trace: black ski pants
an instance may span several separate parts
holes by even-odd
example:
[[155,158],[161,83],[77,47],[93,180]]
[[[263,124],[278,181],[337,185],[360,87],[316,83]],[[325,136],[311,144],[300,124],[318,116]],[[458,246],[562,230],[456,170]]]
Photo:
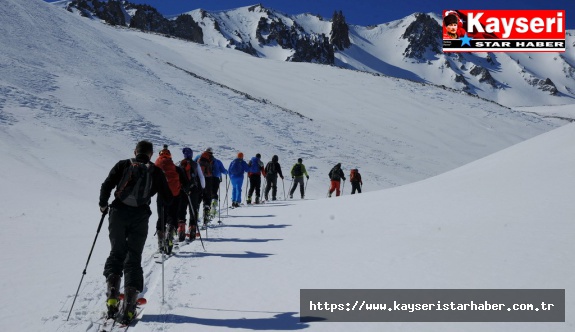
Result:
[[295,177],[293,180],[293,185],[290,191],[290,196],[293,196],[293,194],[295,191],[299,183],[300,188],[300,192],[302,199],[304,196],[304,189],[305,191],[304,184],[304,177],[302,176],[300,177]]
[[277,181],[278,177],[277,174],[267,174],[266,177],[266,181],[265,194],[266,200],[268,199],[268,195],[271,188],[272,194],[272,199],[275,200],[277,195]]
[[107,279],[109,275],[113,274],[121,276],[124,275],[124,287],[131,286],[142,292],[144,284],[143,277],[143,271],[141,266],[142,254],[148,232],[148,224],[151,213],[149,206],[139,207],[133,207],[123,206],[117,208],[111,207],[109,213],[109,237],[111,245],[111,250],[104,267],[104,275]]
[[181,197],[178,215],[178,220],[181,221],[181,220],[186,221],[186,216],[187,210],[189,206],[189,202],[191,199],[192,205],[192,209],[193,217],[191,214],[189,221],[189,226],[195,225],[198,218],[199,209],[200,205],[201,197],[201,188],[194,187],[190,192],[190,200],[186,196],[186,194],[182,194],[182,199]]
[[361,187],[360,182],[354,181],[356,182],[351,182],[352,188],[351,194],[355,194],[356,192],[361,193]]
[[205,180],[205,190],[204,188],[203,193],[202,197],[203,197],[204,210],[209,210],[211,207],[211,203],[213,198],[217,198],[217,189],[215,193],[214,192],[214,188],[218,188],[219,188],[219,178],[215,177],[206,177]]
[[[178,224],[178,218],[180,205],[180,201],[182,198],[186,199],[181,192],[179,196],[174,196],[171,204],[166,205],[159,195],[157,201],[157,206],[158,218],[156,226],[156,231],[165,230],[170,225],[176,229]],[[164,229],[162,229],[162,221],[164,224]],[[163,221],[162,218],[162,212],[163,214]]]
[[251,199],[251,197],[255,189],[256,197],[258,201],[260,196],[261,190],[261,175],[259,174],[253,174],[249,176],[249,180],[250,184],[248,194],[248,199]]

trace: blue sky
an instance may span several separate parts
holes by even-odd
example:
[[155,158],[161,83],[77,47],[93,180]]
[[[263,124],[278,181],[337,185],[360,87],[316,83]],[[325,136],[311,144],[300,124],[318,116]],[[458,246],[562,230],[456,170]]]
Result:
[[133,3],[149,4],[157,9],[164,15],[173,15],[200,8],[207,10],[220,10],[231,9],[261,3],[266,7],[275,9],[288,14],[313,13],[330,19],[335,10],[342,10],[348,23],[365,26],[383,23],[402,18],[416,12],[433,12],[440,13],[445,9],[566,9],[566,29],[575,29],[575,20],[572,16],[575,12],[575,0],[488,0],[468,2],[439,0],[399,0],[395,1],[371,0],[260,0],[127,0]]

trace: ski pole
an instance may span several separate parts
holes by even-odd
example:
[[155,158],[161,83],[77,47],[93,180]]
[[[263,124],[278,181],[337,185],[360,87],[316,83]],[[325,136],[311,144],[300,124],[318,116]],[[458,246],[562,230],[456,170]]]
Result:
[[227,215],[229,212],[228,195],[228,191],[229,185],[228,175],[226,173],[226,189],[225,202],[227,211]]
[[[193,216],[195,221],[196,229],[196,233],[199,234],[200,240],[201,243],[204,250],[205,252],[206,250],[201,237],[201,232],[200,234],[199,229],[198,220],[195,214],[195,212],[193,212],[193,208],[191,208],[190,212],[191,216],[193,213]],[[189,195],[186,195],[188,199],[190,206],[191,207],[192,207],[192,204],[191,199]],[[192,235],[193,234],[190,234],[190,238]],[[194,236],[196,235],[195,233]]]
[[229,181],[228,177],[226,173],[226,213],[228,217],[229,215],[229,210],[228,193],[230,191],[228,191],[230,183],[230,179]]
[[[218,191],[218,223],[221,224],[221,200],[219,199],[221,196],[221,191],[219,186]],[[220,183],[221,185],[221,180]]]
[[343,184],[341,192],[342,197],[344,195],[345,181],[344,179]]
[[245,193],[246,203],[247,203],[248,192],[248,188],[249,176],[247,176],[246,181]]
[[260,196],[263,196],[265,199],[265,189],[267,189],[267,177],[264,177],[264,180],[262,184],[262,189],[261,194],[264,194]]
[[165,243],[165,229],[164,212],[164,208],[163,203],[160,208],[160,211],[161,229],[164,235],[164,237],[161,241],[161,252],[160,252],[162,259],[161,258],[162,274],[162,304],[166,303],[165,302],[165,296],[164,287],[165,283],[164,266],[164,253],[166,248]]
[[76,293],[66,321],[68,321],[70,317],[73,308],[79,292],[83,279],[87,272],[86,271],[94,248],[105,217],[108,211],[108,209],[106,209],[102,214],[102,216],[98,226],[96,235],[93,242],[88,258],[84,269],[82,273],[82,276]]
[[307,188],[307,184],[309,180],[309,176],[308,178],[307,176],[305,185],[304,190],[304,196],[305,196]]
[[286,200],[286,196],[285,187],[284,179],[282,176],[282,184],[284,196],[284,201]]

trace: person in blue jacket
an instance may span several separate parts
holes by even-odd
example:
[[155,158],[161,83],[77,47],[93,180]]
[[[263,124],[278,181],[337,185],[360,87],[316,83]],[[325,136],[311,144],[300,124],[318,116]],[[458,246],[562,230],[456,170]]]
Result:
[[213,176],[216,180],[212,182],[213,187],[212,190],[212,215],[215,215],[217,208],[219,200],[219,194],[220,184],[222,181],[222,174],[228,175],[228,171],[220,160],[214,157],[213,160]]
[[266,174],[263,163],[261,160],[261,156],[258,152],[254,158],[253,156],[248,164],[249,168],[248,175],[250,185],[247,196],[247,204],[251,204],[252,201],[251,198],[255,190],[255,204],[260,204],[261,182],[261,178],[262,174],[265,178]]
[[228,168],[228,174],[229,174],[232,187],[232,207],[239,207],[242,200],[241,195],[242,191],[242,187],[244,179],[244,173],[248,172],[249,168],[247,163],[243,160],[244,156],[243,152],[239,152],[236,159],[231,162]]

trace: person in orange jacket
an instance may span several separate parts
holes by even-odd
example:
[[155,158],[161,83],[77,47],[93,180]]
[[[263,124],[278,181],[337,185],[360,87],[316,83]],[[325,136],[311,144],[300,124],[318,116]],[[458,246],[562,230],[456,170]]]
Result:
[[174,198],[170,204],[167,204],[159,195],[157,201],[158,220],[156,226],[158,238],[158,242],[160,251],[166,251],[169,255],[173,246],[173,241],[178,225],[178,215],[180,202],[183,197],[182,184],[186,182],[184,171],[175,165],[171,157],[171,153],[165,144],[155,162],[156,166],[163,170],[167,180],[170,189]]
[[356,192],[361,193],[363,183],[362,180],[361,175],[358,170],[357,168],[350,170],[350,181],[352,188],[351,195],[355,194]]

